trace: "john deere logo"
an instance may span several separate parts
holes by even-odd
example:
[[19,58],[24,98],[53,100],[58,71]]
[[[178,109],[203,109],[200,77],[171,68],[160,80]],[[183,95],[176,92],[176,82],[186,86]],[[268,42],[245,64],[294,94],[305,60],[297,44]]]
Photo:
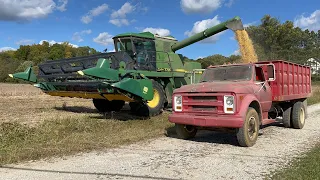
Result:
[[144,87],[143,89],[143,93],[146,94],[147,94],[148,90],[148,87]]

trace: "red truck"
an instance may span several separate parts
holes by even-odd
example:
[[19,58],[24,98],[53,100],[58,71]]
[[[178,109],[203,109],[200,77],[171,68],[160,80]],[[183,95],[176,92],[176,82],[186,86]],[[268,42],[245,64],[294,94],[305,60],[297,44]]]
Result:
[[303,128],[307,114],[307,98],[311,96],[311,74],[310,67],[281,60],[273,60],[254,63],[211,66],[204,71],[199,83],[182,86],[174,91],[172,101],[173,110],[169,117],[169,121],[175,124],[176,133],[180,139],[189,139],[194,137],[199,129],[204,129],[215,130],[217,129],[224,128],[235,130],[238,142],[240,146],[248,147],[252,146],[256,143],[261,126],[275,122],[281,122],[286,127],[299,129]]

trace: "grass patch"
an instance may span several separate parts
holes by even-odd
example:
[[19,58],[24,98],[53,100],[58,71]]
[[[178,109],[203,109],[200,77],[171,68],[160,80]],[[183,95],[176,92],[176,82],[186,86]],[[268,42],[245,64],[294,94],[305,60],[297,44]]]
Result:
[[313,93],[311,97],[309,98],[308,99],[308,105],[310,105],[315,104],[320,102],[320,87],[317,87],[313,89]]
[[295,179],[299,180],[306,179],[320,179],[320,144],[317,145],[317,146],[310,151],[305,154],[305,156],[300,157],[294,160],[290,166],[280,171],[275,172],[269,179],[282,180],[290,179],[291,180]]
[[157,137],[164,135],[165,129],[173,125],[168,122],[168,114],[164,114],[147,120],[139,120],[119,121],[119,120],[83,118],[79,119],[73,118],[51,121],[46,121],[36,127],[32,127],[20,124],[21,123],[4,123],[0,124],[0,165],[29,160],[34,160],[47,157],[68,155],[79,152],[88,152],[92,150],[100,150],[105,148],[116,147],[120,145],[131,143],[146,139]]

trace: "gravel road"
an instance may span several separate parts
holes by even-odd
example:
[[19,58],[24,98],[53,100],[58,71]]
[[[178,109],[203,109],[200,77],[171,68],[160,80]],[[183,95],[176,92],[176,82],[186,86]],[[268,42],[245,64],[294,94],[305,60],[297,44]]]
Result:
[[38,161],[15,165],[7,166],[0,168],[0,179],[22,179],[26,180],[37,179],[52,179],[50,180],[71,179],[81,180],[88,179],[161,179],[258,179],[262,179],[262,176],[284,166],[292,158],[301,154],[317,142],[320,142],[320,104],[307,107],[309,116],[305,126],[302,130],[288,129],[276,124],[263,128],[263,135],[259,136],[257,144],[250,148],[237,147],[236,137],[232,134],[219,132],[204,132],[200,134],[193,140],[185,141],[170,137],[165,137],[105,151],[103,152],[93,152],[69,157]]

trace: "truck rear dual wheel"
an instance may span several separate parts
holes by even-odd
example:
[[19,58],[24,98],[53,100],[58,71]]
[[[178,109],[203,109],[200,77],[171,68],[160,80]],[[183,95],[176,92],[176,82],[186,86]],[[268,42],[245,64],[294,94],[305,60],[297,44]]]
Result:
[[249,147],[253,146],[256,142],[258,137],[260,122],[259,120],[259,116],[257,112],[254,108],[249,107],[248,111],[247,112],[246,117],[242,128],[237,129],[237,138],[239,145],[245,147]]
[[175,124],[175,129],[179,139],[186,139],[184,140],[190,139],[194,137],[195,137],[195,136],[197,132],[197,128],[191,125]]
[[292,111],[292,127],[296,129],[301,129],[303,128],[305,123],[306,113],[305,108],[306,108],[303,103],[299,101],[300,102],[296,102],[293,106]]
[[116,100],[110,101],[106,99],[93,99],[93,103],[96,108],[99,112],[103,112],[120,111],[122,109],[125,103],[124,101],[120,100]]
[[284,127],[288,128],[292,127],[291,118],[292,107],[288,107],[287,109],[283,111],[283,118],[282,120]]

